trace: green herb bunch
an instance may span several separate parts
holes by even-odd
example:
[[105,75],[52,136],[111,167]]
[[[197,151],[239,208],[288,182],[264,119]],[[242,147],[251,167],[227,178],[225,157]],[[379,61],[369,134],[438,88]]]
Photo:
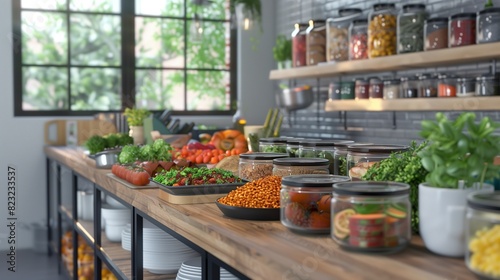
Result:
[[500,123],[495,122],[486,116],[476,123],[476,114],[468,112],[460,115],[453,121],[448,119],[443,113],[436,113],[436,121],[424,120],[422,124],[421,136],[429,141],[429,145],[423,150],[418,153],[424,167],[429,172],[425,181],[431,186],[441,188],[473,188],[475,183],[479,183],[481,188],[484,181],[493,179],[498,176],[500,170],[500,166],[494,166],[494,157],[500,154],[500,137],[493,134],[500,127]]
[[127,122],[129,126],[143,126],[143,123],[144,119],[148,117],[151,113],[150,111],[146,109],[126,108],[123,114],[127,118]]
[[133,138],[126,134],[120,133],[111,133],[103,136],[97,135],[91,136],[84,144],[89,151],[91,155],[101,152],[107,149],[113,149],[111,148],[121,147],[133,143]]
[[[206,167],[186,167],[180,170],[175,169],[167,170],[162,171],[156,175],[153,179],[154,181],[168,186],[181,185],[200,185],[194,182],[203,182],[203,184],[223,184],[228,183],[241,182],[241,179],[233,175],[231,171],[215,168],[210,169]],[[212,182],[211,178],[215,178],[215,182]]]
[[383,160],[369,168],[366,173],[362,178],[363,180],[380,181],[389,181],[406,183],[410,185],[410,198],[412,214],[412,219],[411,224],[413,232],[418,233],[419,228],[418,207],[418,187],[420,183],[425,182],[425,178],[428,173],[424,168],[417,154],[427,146],[427,142],[423,142],[419,145],[413,140],[408,150],[401,152],[392,153],[389,158]]
[[156,139],[152,144],[142,145],[144,146],[128,145],[123,147],[118,157],[119,162],[123,164],[128,164],[133,163],[137,161],[171,161],[172,157],[172,153],[173,149],[170,144],[166,143],[163,139]]
[[292,58],[292,41],[284,35],[279,35],[276,40],[275,46],[273,48],[273,54],[274,58],[277,62],[291,60]]

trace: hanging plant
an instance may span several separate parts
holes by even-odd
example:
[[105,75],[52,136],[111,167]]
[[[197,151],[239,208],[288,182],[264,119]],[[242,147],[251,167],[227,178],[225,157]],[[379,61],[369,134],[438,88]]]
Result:
[[259,25],[262,30],[262,25],[261,21],[262,17],[261,0],[232,0],[231,3],[231,10],[232,14],[234,14],[236,10],[236,6],[240,4],[243,6],[243,11],[249,14],[249,15],[253,21],[258,22]]

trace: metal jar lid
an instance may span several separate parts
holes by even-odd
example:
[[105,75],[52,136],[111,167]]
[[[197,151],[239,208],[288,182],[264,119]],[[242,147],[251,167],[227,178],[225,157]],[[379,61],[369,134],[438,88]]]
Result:
[[462,19],[474,19],[476,18],[476,14],[474,13],[457,13],[459,14],[455,14],[450,17],[451,20]]
[[428,24],[433,23],[440,23],[447,24],[448,22],[448,18],[446,17],[434,17],[436,18],[431,18],[426,20],[425,22]]
[[386,182],[364,181],[353,181],[349,182],[335,183],[333,186],[333,193],[339,195],[366,196],[395,196],[406,195],[410,193],[410,187],[407,183]]
[[314,140],[310,141],[306,141],[300,142],[300,145],[306,147],[333,147],[340,144],[340,145],[345,144],[354,144],[354,141],[345,139],[347,140],[320,140],[316,141]]
[[348,146],[347,150],[349,151],[363,153],[390,153],[394,152],[405,151],[409,149],[409,147],[408,146],[400,145],[351,145],[353,146]]
[[343,176],[327,174],[307,174],[303,175],[298,175],[284,176],[282,179],[282,185],[289,187],[317,187],[332,188],[333,184],[338,183],[345,182],[349,182],[350,178],[347,176]]
[[280,144],[286,144],[288,139],[286,138],[261,138],[260,140],[259,138],[259,143]]
[[273,160],[273,164],[275,165],[284,166],[327,166],[329,165],[329,161],[328,159],[318,158],[279,158]]
[[272,160],[278,158],[284,158],[288,157],[288,154],[284,153],[270,153],[260,152],[256,152],[254,153],[244,153],[239,155],[240,159],[259,160]]
[[500,191],[496,191],[491,193],[486,193],[476,192],[469,194],[467,200],[469,208],[470,207],[474,209],[481,210],[497,211],[500,212]]

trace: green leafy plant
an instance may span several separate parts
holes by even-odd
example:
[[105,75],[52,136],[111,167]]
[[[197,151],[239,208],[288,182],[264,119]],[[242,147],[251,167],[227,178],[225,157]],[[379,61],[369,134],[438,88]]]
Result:
[[143,126],[143,122],[145,118],[149,116],[151,113],[150,111],[146,109],[126,108],[124,112],[124,116],[126,116],[128,125],[131,126]]
[[493,134],[500,127],[500,123],[495,122],[486,116],[476,123],[476,114],[468,112],[460,115],[453,121],[448,119],[443,113],[436,113],[436,120],[424,120],[422,123],[422,129],[420,135],[429,141],[428,146],[418,153],[424,168],[429,172],[426,178],[426,182],[431,186],[441,188],[472,188],[476,182],[482,187],[483,182],[497,177],[500,171],[500,166],[494,166],[494,160],[495,156],[500,154],[500,137]]
[[273,48],[273,53],[274,59],[278,62],[290,60],[292,59],[292,41],[284,35],[279,35],[276,40],[275,46]]
[[235,10],[235,6],[239,4],[243,4],[245,9],[247,10],[255,21],[259,23],[259,24],[262,29],[261,20],[262,16],[261,1],[259,0],[235,0],[231,1],[231,10],[233,11]]

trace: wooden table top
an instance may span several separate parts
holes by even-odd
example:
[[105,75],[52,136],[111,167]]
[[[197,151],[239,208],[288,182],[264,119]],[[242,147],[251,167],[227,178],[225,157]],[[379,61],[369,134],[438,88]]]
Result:
[[278,221],[250,221],[233,219],[225,217],[214,203],[183,205],[172,204],[158,198],[159,189],[150,189],[138,190],[129,188],[107,176],[111,170],[96,169],[92,162],[82,152],[72,148],[47,146],[44,151],[46,155],[80,174],[166,226],[170,228],[252,279],[417,279],[475,279],[474,275],[467,269],[463,258],[447,258],[430,253],[424,246],[419,237],[414,237],[409,247],[399,253],[383,255],[375,255],[355,253],[343,250],[328,236],[306,236],[293,233],[287,229]]

